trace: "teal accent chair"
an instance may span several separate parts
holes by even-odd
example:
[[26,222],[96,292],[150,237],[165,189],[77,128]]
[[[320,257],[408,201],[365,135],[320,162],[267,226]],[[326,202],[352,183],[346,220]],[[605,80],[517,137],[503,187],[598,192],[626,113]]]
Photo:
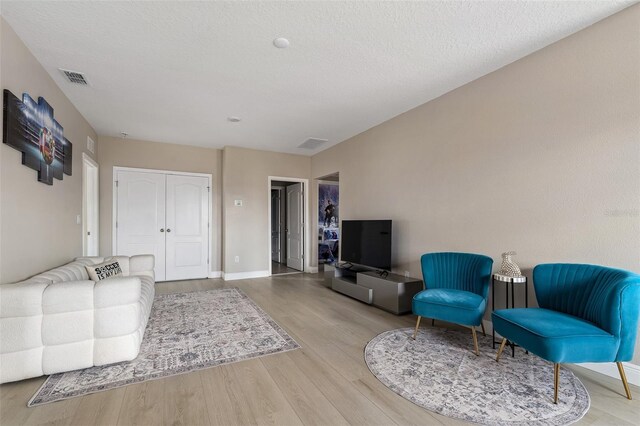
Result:
[[418,316],[413,337],[414,341],[420,324],[421,317],[425,317],[465,325],[471,328],[476,356],[479,355],[475,326],[481,325],[484,332],[482,321],[486,308],[489,284],[493,263],[493,259],[483,255],[466,253],[444,252],[424,254],[421,258],[421,263],[425,289],[414,296],[412,303],[413,313]]
[[594,265],[572,264],[542,264],[535,267],[533,272],[534,286],[539,307],[496,310],[492,315],[494,330],[503,337],[496,359],[497,362],[507,341],[513,342],[542,358],[554,363],[554,404],[558,400],[559,369],[561,363],[606,362],[616,362],[623,383],[627,398],[632,399],[622,362],[632,360],[638,327],[640,299],[640,275],[627,271]]

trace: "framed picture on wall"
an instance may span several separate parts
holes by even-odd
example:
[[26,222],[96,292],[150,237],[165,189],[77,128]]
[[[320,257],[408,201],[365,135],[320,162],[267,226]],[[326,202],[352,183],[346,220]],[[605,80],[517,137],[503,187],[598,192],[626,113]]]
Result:
[[63,174],[72,175],[72,143],[63,136],[63,127],[53,118],[54,111],[44,98],[39,97],[37,103],[25,92],[21,100],[5,88],[3,95],[4,119],[3,142],[15,149],[22,152],[22,164],[33,169],[38,172],[38,181],[49,185],[53,185],[53,178],[63,180]]

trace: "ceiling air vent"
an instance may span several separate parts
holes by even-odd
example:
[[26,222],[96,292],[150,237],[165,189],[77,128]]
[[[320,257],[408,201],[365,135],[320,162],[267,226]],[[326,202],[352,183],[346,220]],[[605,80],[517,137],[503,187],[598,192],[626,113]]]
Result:
[[88,82],[83,74],[79,72],[75,71],[67,70],[59,68],[59,69],[70,83],[84,85],[88,85]]
[[328,140],[326,139],[310,138],[304,142],[300,145],[297,147],[305,149],[313,150],[328,142]]

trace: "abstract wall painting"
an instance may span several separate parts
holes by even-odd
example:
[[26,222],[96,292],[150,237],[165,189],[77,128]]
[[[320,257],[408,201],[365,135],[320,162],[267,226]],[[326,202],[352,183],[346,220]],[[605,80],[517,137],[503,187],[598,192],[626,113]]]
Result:
[[5,88],[3,99],[3,142],[15,149],[22,152],[22,164],[33,169],[38,172],[38,181],[49,185],[53,185],[53,178],[63,180],[63,174],[72,175],[72,143],[63,136],[63,127],[53,118],[54,110],[41,96],[36,103],[26,92],[21,100]]

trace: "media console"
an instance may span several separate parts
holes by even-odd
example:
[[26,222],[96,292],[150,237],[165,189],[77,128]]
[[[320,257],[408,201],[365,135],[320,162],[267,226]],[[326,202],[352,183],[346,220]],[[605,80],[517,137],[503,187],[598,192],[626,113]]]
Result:
[[324,269],[325,285],[336,291],[366,303],[396,314],[411,312],[412,297],[424,288],[421,280],[390,273],[381,274],[377,271],[363,268],[359,269],[343,267],[339,265],[331,265],[325,264]]

